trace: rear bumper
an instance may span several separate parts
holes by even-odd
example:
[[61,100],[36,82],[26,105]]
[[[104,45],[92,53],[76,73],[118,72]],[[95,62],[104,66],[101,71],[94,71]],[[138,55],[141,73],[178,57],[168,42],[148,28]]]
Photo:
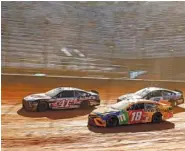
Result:
[[100,100],[90,100],[90,106],[96,106],[100,105]]
[[22,105],[25,110],[28,111],[37,111],[37,104],[33,104],[30,102],[23,99],[22,101]]
[[182,98],[176,101],[177,103],[177,105],[184,104],[184,98]]

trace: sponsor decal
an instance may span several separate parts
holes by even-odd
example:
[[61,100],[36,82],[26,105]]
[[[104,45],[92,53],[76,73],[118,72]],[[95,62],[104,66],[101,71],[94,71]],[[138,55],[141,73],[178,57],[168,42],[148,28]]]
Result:
[[119,124],[128,124],[128,120],[129,122],[128,118],[129,120],[128,113],[129,112],[125,112],[121,111],[119,115],[117,116],[119,120]]
[[59,99],[61,100],[57,100],[53,103],[51,103],[51,107],[55,108],[59,107],[57,108],[70,108],[75,105],[79,105],[81,102],[81,100],[75,99]]

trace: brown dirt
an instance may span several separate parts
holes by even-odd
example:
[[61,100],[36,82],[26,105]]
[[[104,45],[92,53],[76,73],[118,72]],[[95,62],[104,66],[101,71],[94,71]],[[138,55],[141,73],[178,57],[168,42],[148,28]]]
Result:
[[[20,103],[21,97],[28,93],[44,91],[43,87],[35,87],[23,82],[26,79],[22,79],[23,81],[17,85],[12,86],[6,82],[7,86],[2,80],[2,105],[1,109],[2,111],[1,115],[2,121],[2,150],[8,151],[27,150],[31,151],[36,150],[40,151],[43,150],[78,150],[82,151],[85,150],[91,151],[98,150],[120,151],[125,150],[150,150],[148,151],[163,150],[173,150],[184,151],[185,149],[184,142],[185,144],[185,104],[184,104],[174,109],[174,117],[160,124],[142,124],[122,126],[115,128],[87,128],[87,115],[92,110],[69,110],[49,111],[41,113],[31,112],[27,112],[22,109]],[[109,98],[104,103],[111,103],[115,102],[116,94],[118,97],[120,93],[124,93],[124,89],[121,89],[112,84],[110,90],[103,86],[103,81],[101,84],[100,95],[103,95],[103,100],[106,92],[109,93]],[[83,87],[89,89],[92,82],[83,83]],[[136,84],[134,89],[138,89],[141,87]],[[128,87],[126,92],[134,90]],[[78,85],[81,81],[73,82]],[[50,81],[50,87],[53,86]],[[110,98],[114,99],[110,102]],[[109,92],[116,92],[117,93],[111,93]],[[49,86],[45,87],[49,89]]]

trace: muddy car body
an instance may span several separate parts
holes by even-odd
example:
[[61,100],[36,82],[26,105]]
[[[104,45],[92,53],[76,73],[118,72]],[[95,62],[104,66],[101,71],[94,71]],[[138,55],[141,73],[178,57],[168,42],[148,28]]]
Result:
[[100,100],[98,92],[93,90],[89,92],[87,91],[76,88],[68,87],[60,87],[51,90],[45,93],[33,94],[25,97],[22,101],[23,108],[28,111],[45,111],[48,109],[63,109],[82,108],[86,108],[92,106],[96,106],[100,104]]
[[103,107],[100,107],[90,113],[88,119],[88,125],[92,126],[103,127],[112,127],[120,125],[129,124],[143,123],[147,123],[151,122],[154,123],[158,123],[169,118],[173,117],[173,114],[172,107],[169,105],[156,102],[153,101],[140,99],[141,100],[128,100],[122,101],[112,105]]

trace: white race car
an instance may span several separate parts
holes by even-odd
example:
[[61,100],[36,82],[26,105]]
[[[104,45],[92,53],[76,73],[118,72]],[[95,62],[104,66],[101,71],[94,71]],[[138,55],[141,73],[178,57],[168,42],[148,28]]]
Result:
[[161,102],[165,103],[165,102],[169,103],[173,106],[178,106],[176,105],[183,104],[184,102],[183,93],[181,91],[177,90],[171,90],[162,88],[154,87],[149,87],[142,89],[134,93],[131,93],[120,96],[117,100],[117,102],[124,101],[122,100],[129,99],[144,99],[151,100],[159,102]]
[[92,106],[95,106],[100,105],[100,99],[99,94],[97,91],[93,90],[89,92],[87,91],[76,88],[68,87],[60,87],[51,90],[45,93],[35,94],[30,95],[25,97],[22,101],[23,108],[28,111],[41,111],[39,112],[45,111],[49,109],[58,109],[85,108]]

